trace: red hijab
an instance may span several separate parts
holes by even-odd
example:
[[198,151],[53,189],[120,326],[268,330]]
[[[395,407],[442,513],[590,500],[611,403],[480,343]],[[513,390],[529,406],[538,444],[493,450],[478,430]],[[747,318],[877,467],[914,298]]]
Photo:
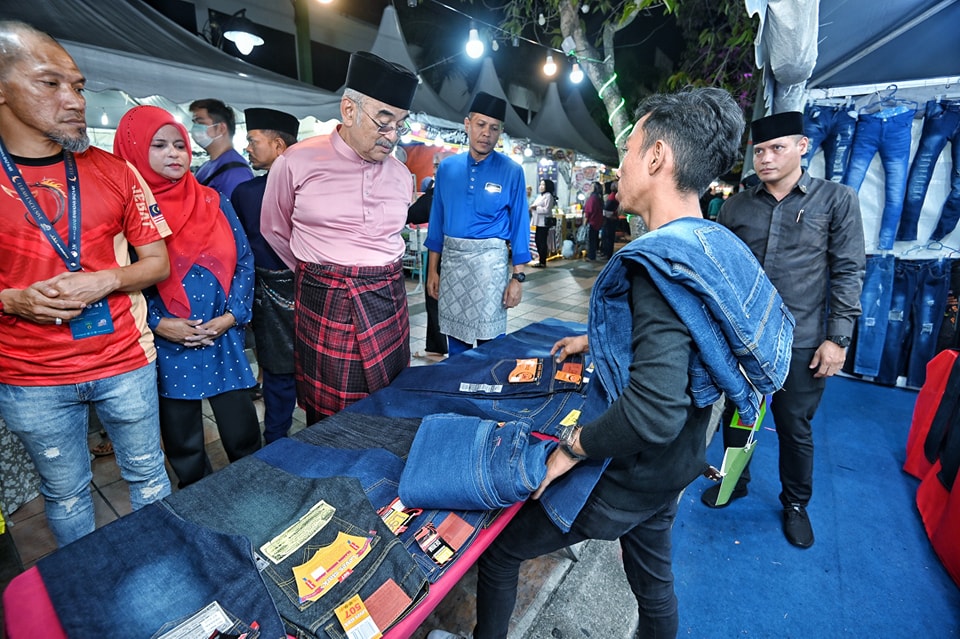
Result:
[[190,154],[190,138],[184,126],[178,122],[164,109],[153,106],[137,106],[127,112],[118,125],[114,142],[114,153],[132,164],[147,182],[172,232],[166,241],[171,267],[171,275],[157,285],[160,296],[169,311],[176,317],[191,318],[190,301],[183,287],[183,280],[193,265],[200,265],[214,274],[224,291],[228,293],[236,267],[237,251],[234,236],[226,217],[220,210],[220,196],[215,190],[201,185],[189,170],[180,180],[172,181],[158,174],[150,167],[149,152],[151,141],[158,130],[167,124],[179,129]]

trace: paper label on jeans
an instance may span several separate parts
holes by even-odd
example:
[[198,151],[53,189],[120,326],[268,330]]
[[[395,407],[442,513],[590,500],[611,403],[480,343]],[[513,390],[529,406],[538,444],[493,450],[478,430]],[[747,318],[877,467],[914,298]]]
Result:
[[406,531],[410,519],[422,513],[422,509],[412,508],[407,508],[402,502],[398,496],[389,504],[378,510],[378,514],[392,533],[399,535]]
[[336,511],[334,507],[321,500],[296,522],[274,538],[260,547],[260,551],[275,564],[279,564],[295,552],[328,524]]
[[327,593],[337,584],[341,582],[352,574],[353,568],[369,553],[374,536],[368,537],[348,535],[340,531],[334,541],[329,545],[317,551],[307,563],[294,567],[293,572],[297,585],[300,602],[315,601]]
[[576,425],[579,421],[581,413],[578,409],[573,409],[566,415],[560,423],[560,426],[568,427]]
[[226,632],[232,628],[233,623],[218,602],[214,601],[209,604],[169,631],[156,639],[195,639],[199,637],[210,637],[215,632]]
[[459,389],[460,392],[475,393],[479,392],[490,393],[501,393],[503,389],[503,385],[482,384],[461,382]]
[[507,380],[511,383],[527,383],[537,381],[541,378],[543,364],[541,358],[516,359],[516,365],[509,375]]
[[348,639],[379,639],[382,635],[381,631],[371,617],[359,595],[356,595],[335,609],[335,614],[340,621]]
[[449,561],[453,556],[455,552],[451,545],[442,538],[434,525],[430,523],[423,527],[416,533],[415,538],[420,547],[433,561],[439,565],[443,565]]

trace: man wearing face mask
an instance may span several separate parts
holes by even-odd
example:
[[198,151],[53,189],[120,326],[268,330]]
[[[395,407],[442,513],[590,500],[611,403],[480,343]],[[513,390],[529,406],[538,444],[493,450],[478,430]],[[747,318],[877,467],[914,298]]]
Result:
[[234,111],[219,99],[203,99],[192,102],[189,106],[192,116],[191,136],[198,145],[204,148],[211,158],[196,171],[195,176],[200,183],[215,189],[228,198],[232,195],[234,188],[239,184],[253,178],[253,172],[243,156],[234,149],[232,141],[236,131]]
[[340,109],[342,123],[331,134],[304,139],[275,160],[268,175],[261,216],[261,233],[277,254],[295,273],[295,353],[298,400],[310,425],[385,386],[410,363],[409,320],[401,260],[406,248],[401,234],[413,194],[413,180],[406,166],[390,154],[408,128],[407,119],[418,81],[413,72],[366,52],[352,53]]

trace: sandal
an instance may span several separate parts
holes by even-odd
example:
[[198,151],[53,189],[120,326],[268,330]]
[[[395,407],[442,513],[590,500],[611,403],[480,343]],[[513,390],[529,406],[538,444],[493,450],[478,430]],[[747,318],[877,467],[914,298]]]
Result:
[[98,444],[90,448],[90,453],[97,457],[102,457],[109,456],[114,454],[113,442],[108,439],[104,439]]

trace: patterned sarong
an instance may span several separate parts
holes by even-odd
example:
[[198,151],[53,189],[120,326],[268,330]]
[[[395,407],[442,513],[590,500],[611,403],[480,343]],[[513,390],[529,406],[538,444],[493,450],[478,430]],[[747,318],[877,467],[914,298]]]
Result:
[[441,263],[439,302],[440,329],[443,333],[469,344],[477,340],[492,339],[506,332],[507,322],[507,310],[503,304],[503,296],[509,281],[508,249],[503,239],[493,238],[478,240],[446,237],[444,241]]
[[252,325],[257,347],[257,364],[275,375],[289,375],[295,373],[293,340],[294,336],[294,273],[289,270],[271,270],[255,267],[256,276]]
[[296,275],[295,347],[297,396],[310,424],[339,411],[371,393],[384,387],[410,363],[410,330],[406,294],[401,264],[399,260],[391,265],[379,267],[352,267],[300,263]]

